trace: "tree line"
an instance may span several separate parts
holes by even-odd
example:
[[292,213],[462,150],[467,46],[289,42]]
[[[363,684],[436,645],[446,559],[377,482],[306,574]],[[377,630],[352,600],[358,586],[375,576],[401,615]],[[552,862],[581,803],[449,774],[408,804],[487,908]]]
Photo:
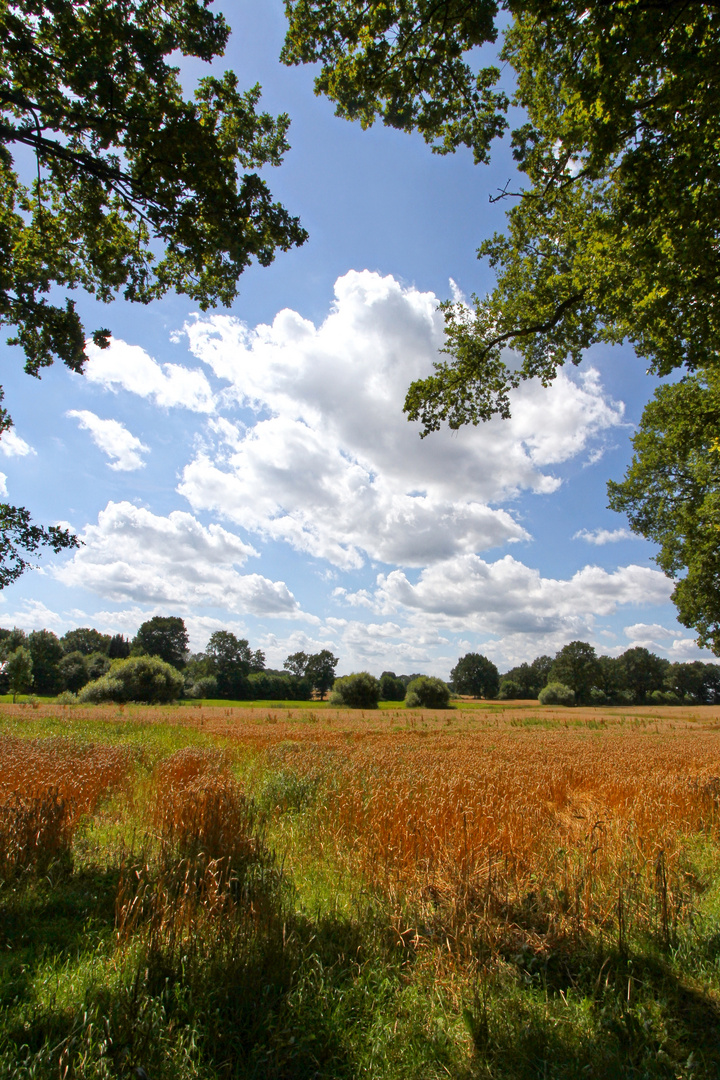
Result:
[[598,655],[591,643],[574,641],[561,648],[554,657],[543,655],[514,667],[501,676],[493,662],[476,653],[470,653],[460,659],[451,674],[451,686],[456,693],[479,697],[505,699],[539,699],[545,703],[605,705],[660,704],[715,704],[720,702],[720,664],[699,661],[672,662],[653,653],[643,646],[631,647],[617,657]]
[[105,634],[87,627],[70,630],[60,638],[47,628],[26,634],[22,629],[0,629],[0,693],[25,693],[31,690],[41,695],[78,694],[111,675],[118,668],[112,662],[144,657],[154,658],[175,669],[181,679],[169,681],[167,689],[175,697],[251,700],[263,699],[308,700],[317,692],[322,699],[333,686],[338,659],[328,649],[312,654],[297,652],[287,657],[282,670],[267,669],[262,649],[252,650],[248,641],[227,630],[218,630],[211,635],[204,651],[191,653],[184,619],[174,616],[155,616],[142,624],[131,641],[120,634]]

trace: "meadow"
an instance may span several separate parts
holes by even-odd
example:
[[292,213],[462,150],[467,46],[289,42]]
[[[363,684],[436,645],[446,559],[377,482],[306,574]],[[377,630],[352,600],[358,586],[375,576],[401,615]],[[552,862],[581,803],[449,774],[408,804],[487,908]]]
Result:
[[711,1078],[720,1073],[720,707],[554,709],[531,703],[491,703],[439,712],[393,708],[363,712],[277,703],[274,707],[84,707],[38,702],[0,706],[0,1075],[12,1078],[380,1078]]

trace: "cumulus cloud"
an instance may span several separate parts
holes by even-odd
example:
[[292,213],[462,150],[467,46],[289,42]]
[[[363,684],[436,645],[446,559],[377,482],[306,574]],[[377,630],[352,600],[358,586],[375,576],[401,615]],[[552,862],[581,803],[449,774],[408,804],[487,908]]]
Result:
[[13,427],[1,433],[0,442],[0,452],[8,457],[21,457],[36,454],[36,451],[23,439],[17,434]]
[[624,528],[620,528],[613,530],[599,528],[595,530],[582,529],[573,534],[573,539],[581,539],[591,544],[598,546],[625,540],[639,539],[639,537],[628,529]]
[[445,621],[448,626],[495,634],[521,633],[525,634],[572,633],[591,623],[594,617],[611,615],[620,606],[628,604],[647,605],[667,602],[673,585],[660,571],[634,565],[619,568],[612,573],[595,566],[586,566],[567,579],[543,578],[539,572],[508,555],[492,564],[475,555],[459,557],[425,569],[414,584],[401,569],[378,575],[375,597],[376,610],[390,614],[399,610],[413,611]]
[[300,614],[298,603],[284,582],[271,580],[259,574],[241,574],[234,568],[258,553],[237,536],[215,524],[204,527],[189,513],[176,511],[163,518],[128,502],[110,503],[99,515],[97,525],[88,525],[80,536],[84,544],[67,564],[54,569],[55,577],[68,586],[86,588],[111,601],[147,604],[167,604],[182,608],[184,612],[195,606],[218,607],[230,612],[274,616],[296,616]]
[[8,493],[7,484],[7,474],[0,472],[0,496],[7,497]]
[[152,400],[161,407],[181,407],[200,413],[212,413],[215,407],[212,391],[204,372],[172,363],[158,364],[143,348],[112,338],[107,349],[100,349],[90,340],[86,342],[87,361],[85,367],[85,376],[87,380],[113,392],[122,389]]
[[88,410],[71,410],[65,413],[67,417],[77,419],[80,427],[89,432],[94,443],[111,460],[107,463],[111,469],[119,471],[133,471],[144,467],[145,463],[141,456],[150,450],[120,422],[112,419],[103,419]]
[[528,382],[513,395],[513,418],[451,433],[446,429],[421,442],[417,425],[408,425],[401,407],[411,379],[429,373],[443,343],[444,324],[435,295],[400,285],[394,278],[366,271],[351,272],[336,281],[333,310],[319,327],[290,310],[281,311],[271,324],[251,329],[222,314],[200,319],[186,327],[191,349],[228,387],[222,398],[257,412],[257,423],[246,429],[215,423],[218,448],[203,447],[185,468],[179,490],[195,509],[215,510],[249,528],[326,559],[343,568],[360,567],[367,558],[393,564],[418,567],[528,538],[527,531],[510,511],[493,505],[522,491],[551,492],[561,483],[551,468],[581,453],[622,420],[623,406],[606,398],[595,370],[573,378],[561,371],[550,389]]

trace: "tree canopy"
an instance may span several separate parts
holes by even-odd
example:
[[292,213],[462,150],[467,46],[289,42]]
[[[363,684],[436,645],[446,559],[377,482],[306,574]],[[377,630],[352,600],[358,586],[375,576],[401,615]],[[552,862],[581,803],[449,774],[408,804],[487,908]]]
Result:
[[155,616],[141,624],[132,643],[135,654],[155,656],[176,668],[184,667],[189,642],[187,630],[183,618],[175,616]]
[[[592,344],[629,342],[650,372],[663,377],[680,368],[714,379],[720,327],[720,84],[715,76],[720,60],[720,12],[717,5],[697,2],[628,0],[616,5],[599,0],[382,0],[285,0],[290,25],[282,57],[287,64],[318,62],[315,89],[336,103],[338,114],[368,127],[376,122],[421,134],[437,154],[468,147],[477,162],[487,162],[493,138],[508,132],[508,105],[519,107],[520,121],[509,137],[520,177],[491,198],[507,202],[506,231],[482,242],[478,254],[496,270],[496,285],[488,295],[444,303],[447,357],[409,387],[404,406],[409,419],[420,422],[423,437],[446,423],[452,428],[510,414],[510,391],[534,376],[548,385],[567,361],[577,365]],[[699,630],[699,642],[720,650],[717,539],[707,496],[694,515],[682,476],[675,490],[670,469],[662,470],[657,455],[636,445],[638,456],[623,490],[614,489],[611,506],[629,511],[631,526],[662,545],[658,563],[678,581],[674,596],[682,622]],[[504,94],[498,65],[475,69],[472,48],[498,39],[504,23],[498,56],[514,77],[513,96]],[[716,453],[701,436],[692,450],[690,470],[708,475],[716,468]],[[646,445],[660,412],[657,406],[644,423]],[[656,498],[660,487],[671,494],[667,503]]]
[[[230,31],[222,16],[212,13],[207,0],[166,0],[162,5],[144,0],[0,0],[0,323],[14,328],[9,341],[23,348],[26,372],[36,376],[57,358],[78,373],[84,368],[86,333],[69,293],[80,288],[107,302],[119,292],[125,299],[147,304],[171,290],[188,295],[202,310],[234,300],[240,275],[253,259],[268,266],[277,252],[303,243],[307,235],[297,219],[275,200],[256,169],[280,163],[287,148],[288,116],[258,112],[259,85],[242,91],[234,72],[201,77],[191,99],[184,96],[175,59],[179,54],[209,61],[223,53]],[[21,553],[45,544],[57,551],[75,544],[67,532],[31,526],[25,509],[6,506],[0,518],[0,588],[12,581],[29,565]],[[18,162],[28,150],[35,163],[30,176],[21,176]],[[97,345],[107,346],[111,331],[99,326],[91,331]],[[0,434],[13,423],[5,409],[0,409]]]
[[[507,232],[484,243],[479,252],[497,271],[497,288],[468,307],[462,303],[445,303],[450,360],[439,363],[434,374],[411,385],[405,407],[411,419],[421,420],[425,434],[446,421],[452,428],[509,413],[509,390],[531,376],[550,382],[565,361],[577,363],[592,343],[630,341],[653,371],[663,375],[682,365],[692,368],[717,362],[718,280],[720,88],[713,74],[720,58],[720,16],[713,5],[632,0],[619,5],[585,0],[524,0],[502,6],[511,15],[498,57],[515,71],[514,104],[523,110],[524,120],[511,134],[514,157],[523,177],[516,190],[500,193],[511,202]],[[289,63],[320,61],[315,88],[336,103],[338,114],[368,126],[378,119],[393,127],[419,131],[439,154],[467,145],[479,162],[488,160],[491,141],[507,129],[508,98],[499,87],[498,66],[472,71],[470,49],[498,38],[499,7],[490,0],[375,0],[285,0],[290,24],[282,59]],[[507,364],[508,346],[520,355]]]
[[499,687],[499,675],[498,670],[494,663],[484,656],[476,653],[469,653],[459,659],[451,672],[450,679],[452,686],[456,693],[476,697],[492,698],[496,697]]
[[655,561],[676,583],[673,596],[681,623],[698,629],[699,643],[720,652],[720,372],[711,370],[659,388],[646,407],[638,429],[633,438],[634,456],[623,482],[608,484],[611,508],[627,513],[632,529],[660,545]]

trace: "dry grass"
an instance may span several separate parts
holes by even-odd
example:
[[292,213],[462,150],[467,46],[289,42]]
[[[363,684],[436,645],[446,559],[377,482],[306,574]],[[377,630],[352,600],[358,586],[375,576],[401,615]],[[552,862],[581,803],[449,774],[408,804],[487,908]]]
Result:
[[53,863],[68,863],[74,829],[83,816],[92,812],[100,801],[123,783],[130,768],[131,758],[127,750],[103,746],[81,747],[67,739],[26,739],[3,735],[0,739],[0,880],[9,880],[24,871],[46,872]]

